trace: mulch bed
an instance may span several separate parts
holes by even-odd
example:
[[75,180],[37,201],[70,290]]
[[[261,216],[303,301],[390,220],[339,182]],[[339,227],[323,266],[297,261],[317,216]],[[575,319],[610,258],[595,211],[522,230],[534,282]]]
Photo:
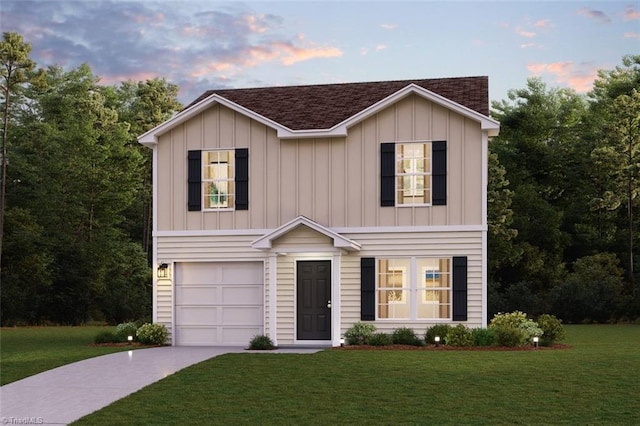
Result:
[[335,347],[334,350],[385,350],[408,351],[527,351],[546,350],[571,349],[571,345],[561,344],[554,344],[550,346],[539,346],[537,349],[532,346],[509,347],[497,346],[480,346],[458,347],[443,345],[437,347],[434,345],[421,346],[403,345],[390,345],[382,346],[360,345],[347,345],[343,347]]

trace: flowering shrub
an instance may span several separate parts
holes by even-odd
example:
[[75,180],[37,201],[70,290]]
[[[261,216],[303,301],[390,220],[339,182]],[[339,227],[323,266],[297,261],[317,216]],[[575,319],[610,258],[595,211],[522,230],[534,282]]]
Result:
[[[519,345],[529,344],[534,336],[539,337],[543,335],[543,331],[536,322],[528,318],[526,314],[520,311],[515,311],[510,313],[502,313],[496,314],[490,323],[490,328],[496,329],[498,337],[498,344],[508,346],[516,346],[512,344],[519,333]],[[513,330],[511,332],[507,330]],[[508,341],[509,345],[506,344]]]
[[136,324],[131,322],[123,323],[117,325],[115,334],[116,334],[120,341],[125,342],[128,340],[128,336],[136,337],[137,328]]
[[376,330],[376,328],[373,324],[360,322],[356,322],[354,325],[345,332],[345,337],[348,345],[363,345],[368,344],[369,339],[373,334]]
[[458,324],[457,326],[450,328],[445,338],[445,342],[447,345],[460,347],[465,346],[469,346],[473,345],[473,339],[471,330],[470,330],[462,324]]
[[144,323],[137,331],[137,337],[140,342],[144,344],[157,345],[163,345],[166,341],[168,337],[168,330],[164,325],[160,324],[156,324]]

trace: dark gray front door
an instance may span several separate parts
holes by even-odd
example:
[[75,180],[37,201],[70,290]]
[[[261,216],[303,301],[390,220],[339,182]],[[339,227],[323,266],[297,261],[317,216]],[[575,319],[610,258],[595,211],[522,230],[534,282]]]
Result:
[[297,340],[331,340],[331,261],[297,261]]

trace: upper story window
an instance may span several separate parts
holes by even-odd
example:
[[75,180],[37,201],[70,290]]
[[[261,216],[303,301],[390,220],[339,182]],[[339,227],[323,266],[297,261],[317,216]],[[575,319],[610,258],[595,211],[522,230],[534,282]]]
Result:
[[417,141],[415,142],[387,142],[381,144],[380,162],[380,203],[382,207],[393,206],[434,206],[447,204],[447,141]]
[[203,194],[204,209],[225,209],[233,207],[235,203],[235,163],[233,150],[227,150],[223,151],[206,151],[202,152],[203,162],[202,170]]
[[397,189],[396,200],[398,205],[409,204],[431,204],[431,143],[402,143],[396,145],[396,173]]
[[249,204],[249,155],[247,147],[231,149],[209,150],[205,151],[197,150],[188,150],[187,167],[187,199],[188,211],[248,210]]

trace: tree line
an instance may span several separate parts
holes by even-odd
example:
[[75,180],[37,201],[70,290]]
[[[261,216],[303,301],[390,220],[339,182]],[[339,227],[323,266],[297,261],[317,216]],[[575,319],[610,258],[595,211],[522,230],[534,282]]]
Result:
[[[31,46],[17,33],[4,33],[0,46],[0,100],[2,104],[2,188],[0,212],[0,296],[2,325],[51,323],[80,324],[90,321],[120,322],[151,318],[151,151],[138,145],[136,137],[171,117],[183,107],[177,100],[178,86],[159,79],[103,86],[87,64],[65,72],[59,65],[40,69],[29,57]],[[506,100],[492,103],[492,116],[501,122],[501,134],[490,142],[488,202],[489,240],[489,314],[519,309],[531,314],[552,313],[568,322],[603,321],[640,318],[637,259],[633,248],[638,246],[638,203],[640,159],[640,56],[626,56],[615,70],[601,70],[590,94],[581,95],[569,89],[548,88],[539,79],[529,79],[526,88],[510,91]]]

